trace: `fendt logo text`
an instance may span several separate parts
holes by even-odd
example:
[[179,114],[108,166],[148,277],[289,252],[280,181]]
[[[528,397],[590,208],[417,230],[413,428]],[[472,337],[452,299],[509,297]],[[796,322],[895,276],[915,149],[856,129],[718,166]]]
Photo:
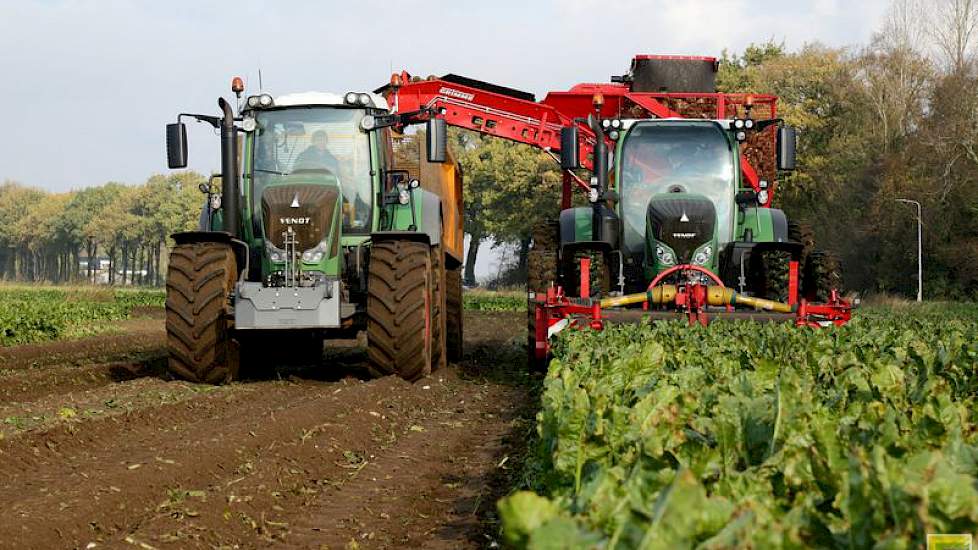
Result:
[[311,217],[290,217],[286,218],[280,218],[280,223],[284,225],[296,225],[309,224],[311,221]]

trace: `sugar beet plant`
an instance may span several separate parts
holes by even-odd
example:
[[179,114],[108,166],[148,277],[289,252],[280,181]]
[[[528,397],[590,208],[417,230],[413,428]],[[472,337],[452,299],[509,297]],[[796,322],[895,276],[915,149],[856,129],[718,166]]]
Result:
[[162,308],[165,297],[162,291],[155,289],[96,289],[92,288],[11,286],[0,288],[0,346],[23,344],[86,334],[90,331],[96,330],[107,321],[121,320],[129,317],[135,308]]
[[848,328],[814,331],[779,325],[716,323],[707,328],[690,328],[678,323],[614,328],[601,333],[569,333],[560,342],[546,382],[538,420],[539,446],[527,469],[533,492],[519,492],[499,502],[506,535],[512,545],[536,548],[801,548],[921,548],[927,533],[975,533],[978,522],[978,402],[978,307],[953,309],[913,309],[864,312]]

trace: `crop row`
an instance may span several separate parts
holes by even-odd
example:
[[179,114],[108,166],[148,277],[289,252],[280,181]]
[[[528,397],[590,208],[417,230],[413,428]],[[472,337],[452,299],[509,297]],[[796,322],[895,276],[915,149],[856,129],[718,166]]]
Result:
[[5,346],[57,339],[78,334],[90,329],[97,330],[107,322],[129,318],[136,308],[162,308],[165,298],[161,290],[99,289],[80,287],[73,288],[17,286],[0,286],[0,346]]
[[463,294],[463,309],[473,311],[526,311],[527,305],[526,293],[522,292],[469,290]]
[[677,323],[612,328],[600,333],[568,333],[560,339],[545,385],[538,421],[538,446],[526,466],[531,491],[517,492],[499,503],[506,536],[516,547],[557,548],[802,548],[921,548],[927,533],[975,533],[978,525],[978,307],[934,308],[864,311],[847,327],[814,331],[787,326],[727,322],[692,328]]

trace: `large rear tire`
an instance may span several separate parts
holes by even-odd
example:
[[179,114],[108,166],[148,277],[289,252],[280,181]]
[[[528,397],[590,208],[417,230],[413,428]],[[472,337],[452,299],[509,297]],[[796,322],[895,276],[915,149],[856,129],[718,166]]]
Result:
[[559,224],[554,221],[544,221],[534,227],[531,234],[531,243],[527,255],[527,292],[544,292],[557,280],[559,231]]
[[433,323],[434,303],[436,299],[431,247],[424,243],[410,241],[394,240],[374,243],[371,249],[367,293],[367,329],[369,370],[373,376],[397,375],[409,381],[415,381],[431,373],[435,350],[433,344]]
[[564,291],[570,296],[576,297],[581,295],[581,260],[585,258],[590,259],[589,278],[589,297],[594,298],[606,296],[611,286],[611,275],[605,251],[592,249],[580,249],[565,257],[563,268],[561,272]]
[[233,317],[230,299],[237,277],[236,259],[232,248],[225,243],[204,242],[177,245],[170,254],[166,286],[166,326],[169,357],[168,368],[176,377],[195,382],[217,384],[229,382],[238,376],[239,360],[237,345],[232,339]]
[[548,288],[558,280],[558,268],[559,224],[551,220],[537,224],[532,231],[530,248],[527,255],[527,358],[528,367],[533,371],[545,371],[547,367],[547,361],[536,358],[535,319],[535,302],[537,298],[530,298],[531,294],[546,294]]
[[806,300],[817,302],[824,302],[828,300],[833,289],[841,292],[843,283],[841,264],[834,254],[826,251],[816,250],[809,254],[803,267],[801,281],[801,291]]
[[431,248],[432,268],[432,280],[433,284],[432,293],[433,298],[432,303],[432,348],[433,352],[432,365],[432,372],[447,366],[448,359],[447,352],[447,303],[445,258],[441,245]]
[[462,268],[458,267],[446,270],[446,340],[448,360],[454,362],[461,361],[463,354],[463,307],[462,284]]

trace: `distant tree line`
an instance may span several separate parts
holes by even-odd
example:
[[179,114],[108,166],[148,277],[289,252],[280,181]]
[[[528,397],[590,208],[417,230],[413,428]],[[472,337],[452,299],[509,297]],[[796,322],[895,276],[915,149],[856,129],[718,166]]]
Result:
[[[164,277],[169,235],[174,232],[195,228],[204,199],[198,187],[206,179],[194,172],[182,172],[166,176],[152,176],[143,185],[130,186],[114,183],[63,193],[52,193],[8,181],[0,185],[0,277],[9,281],[85,282],[93,280],[99,266],[96,257],[108,258],[107,282],[111,284],[161,285]],[[82,270],[82,257],[88,260]]]
[[799,169],[781,181],[777,200],[790,218],[803,220],[813,227],[819,245],[841,256],[847,288],[868,292],[894,292],[915,295],[917,258],[916,213],[914,207],[895,199],[911,199],[922,203],[925,296],[978,298],[978,61],[978,0],[898,0],[893,2],[881,29],[866,46],[841,50],[812,43],[793,53],[775,42],[751,46],[739,54],[724,53],[717,84],[725,91],[764,92],[780,96],[780,116],[799,129]]

